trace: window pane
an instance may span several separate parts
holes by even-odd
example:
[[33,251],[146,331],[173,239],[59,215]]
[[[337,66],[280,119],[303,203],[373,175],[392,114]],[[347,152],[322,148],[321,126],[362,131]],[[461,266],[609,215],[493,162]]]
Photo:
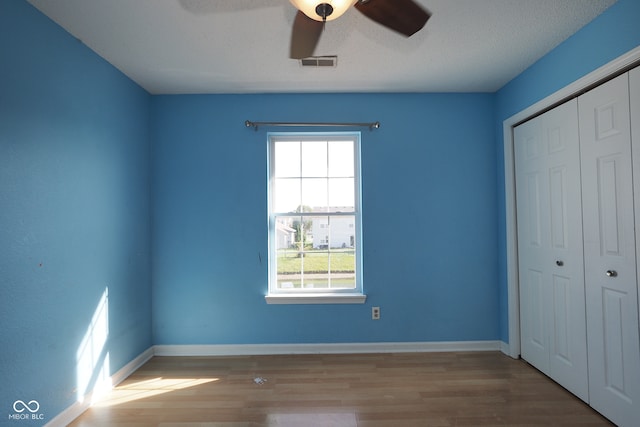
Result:
[[275,212],[296,212],[296,209],[302,204],[301,195],[300,180],[291,178],[280,178],[275,180],[274,190],[274,206],[273,208]]
[[323,178],[319,179],[315,178],[304,178],[302,181],[302,205],[306,208],[310,208],[309,212],[326,212],[328,204],[327,183],[327,179]]
[[311,246],[312,242],[312,237],[311,233],[312,227],[312,222],[309,217],[291,217],[290,227],[294,230],[294,246],[300,254],[309,247]]
[[276,231],[279,235],[276,239],[277,255],[276,265],[277,277],[277,287],[280,289],[291,289],[300,288],[303,280],[305,265],[305,249],[310,247],[311,243],[311,238],[310,234],[312,221],[305,217],[297,216],[281,216],[276,218]]
[[355,274],[355,216],[315,216],[311,217],[295,216],[280,216],[276,221],[277,243],[277,288],[281,290],[294,289],[321,289],[325,288],[340,289],[354,289],[356,285]]
[[289,249],[295,247],[296,237],[296,231],[293,227],[293,221],[297,218],[295,217],[279,216],[275,218],[275,239],[276,249]]
[[308,225],[310,228],[310,234],[311,245],[313,249],[327,249],[329,242],[329,235],[328,237],[329,229],[329,218],[326,216],[316,216],[312,217],[307,217],[308,221],[309,221]]
[[330,177],[355,177],[354,168],[354,145],[353,141],[329,141],[328,146],[328,153],[329,163],[328,168]]
[[330,238],[328,244],[330,249],[337,249],[354,248],[355,244],[355,216],[334,216],[330,218],[330,232],[329,234]]
[[355,274],[355,250],[335,250],[330,253],[330,260],[331,276],[330,287],[334,289],[355,289],[356,285]]
[[324,141],[305,141],[302,146],[302,177],[327,177],[327,143]]
[[304,252],[304,275],[302,283],[302,288],[329,288],[329,253],[326,251],[312,249]]
[[355,211],[355,182],[353,178],[330,178],[328,183],[329,187],[329,195],[328,206],[330,207],[330,211],[350,212]]
[[300,166],[301,162],[300,157],[300,147],[301,143],[297,141],[277,141],[274,146],[275,153],[274,156],[274,165],[271,166],[275,168],[275,177],[300,177]]
[[285,290],[288,289],[300,288],[303,264],[303,258],[297,249],[288,248],[286,249],[278,249],[277,256],[277,288]]

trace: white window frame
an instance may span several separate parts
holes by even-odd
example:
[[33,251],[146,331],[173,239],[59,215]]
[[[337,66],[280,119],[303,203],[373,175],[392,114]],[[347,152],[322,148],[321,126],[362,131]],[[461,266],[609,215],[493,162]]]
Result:
[[[362,304],[367,300],[363,292],[362,277],[362,243],[360,150],[361,136],[360,132],[326,132],[322,133],[298,132],[268,133],[268,215],[269,251],[268,274],[269,278],[268,291],[265,299],[268,304]],[[276,216],[285,212],[278,213],[273,211],[273,187],[275,183],[274,170],[271,166],[275,164],[274,159],[275,154],[273,148],[275,141],[324,141],[339,140],[344,141],[345,139],[352,140],[354,144],[355,205],[354,212],[348,214],[355,216],[355,289],[277,289],[276,255],[277,247]],[[334,215],[339,216],[334,213],[326,213],[330,217]]]

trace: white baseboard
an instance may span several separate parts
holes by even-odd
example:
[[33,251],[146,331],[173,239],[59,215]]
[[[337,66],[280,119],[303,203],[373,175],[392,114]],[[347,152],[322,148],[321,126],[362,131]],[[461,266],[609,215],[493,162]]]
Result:
[[113,388],[119,384],[128,377],[134,372],[148,361],[155,355],[154,351],[154,347],[152,346],[128,363],[122,368],[112,375],[111,380]]
[[509,344],[503,341],[500,341],[499,343],[500,347],[500,351],[504,354],[511,357],[514,357],[512,356],[511,355],[511,349]]
[[[71,423],[90,407],[93,401],[100,396],[94,395],[93,390],[87,393],[81,401],[76,402],[47,422],[43,427],[64,427]],[[150,359],[154,356],[154,348],[150,347],[119,370],[110,377],[111,387],[115,387]]]
[[461,342],[433,342],[353,343],[309,344],[257,344],[235,345],[158,345],[154,346],[154,355],[159,356],[236,356],[259,355],[308,354],[345,354],[368,353],[436,352],[475,351],[502,351],[501,341],[463,341]]
[[57,415],[45,424],[44,427],[64,427],[68,425],[85,412],[90,406],[90,400],[86,399],[82,402],[76,402]]

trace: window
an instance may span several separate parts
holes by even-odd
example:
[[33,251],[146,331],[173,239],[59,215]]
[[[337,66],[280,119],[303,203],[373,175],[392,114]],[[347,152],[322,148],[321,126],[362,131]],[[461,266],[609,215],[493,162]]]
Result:
[[365,297],[362,293],[361,270],[361,236],[359,167],[360,133],[300,134],[269,134],[269,291],[266,302],[273,303],[364,303]]

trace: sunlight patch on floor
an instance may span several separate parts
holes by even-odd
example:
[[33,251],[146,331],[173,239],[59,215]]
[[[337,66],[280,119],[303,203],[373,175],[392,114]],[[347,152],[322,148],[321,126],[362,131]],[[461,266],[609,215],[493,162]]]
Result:
[[220,379],[216,378],[165,378],[160,377],[133,383],[126,383],[115,388],[107,395],[92,404],[95,407],[107,407],[114,406],[167,393],[217,381]]

